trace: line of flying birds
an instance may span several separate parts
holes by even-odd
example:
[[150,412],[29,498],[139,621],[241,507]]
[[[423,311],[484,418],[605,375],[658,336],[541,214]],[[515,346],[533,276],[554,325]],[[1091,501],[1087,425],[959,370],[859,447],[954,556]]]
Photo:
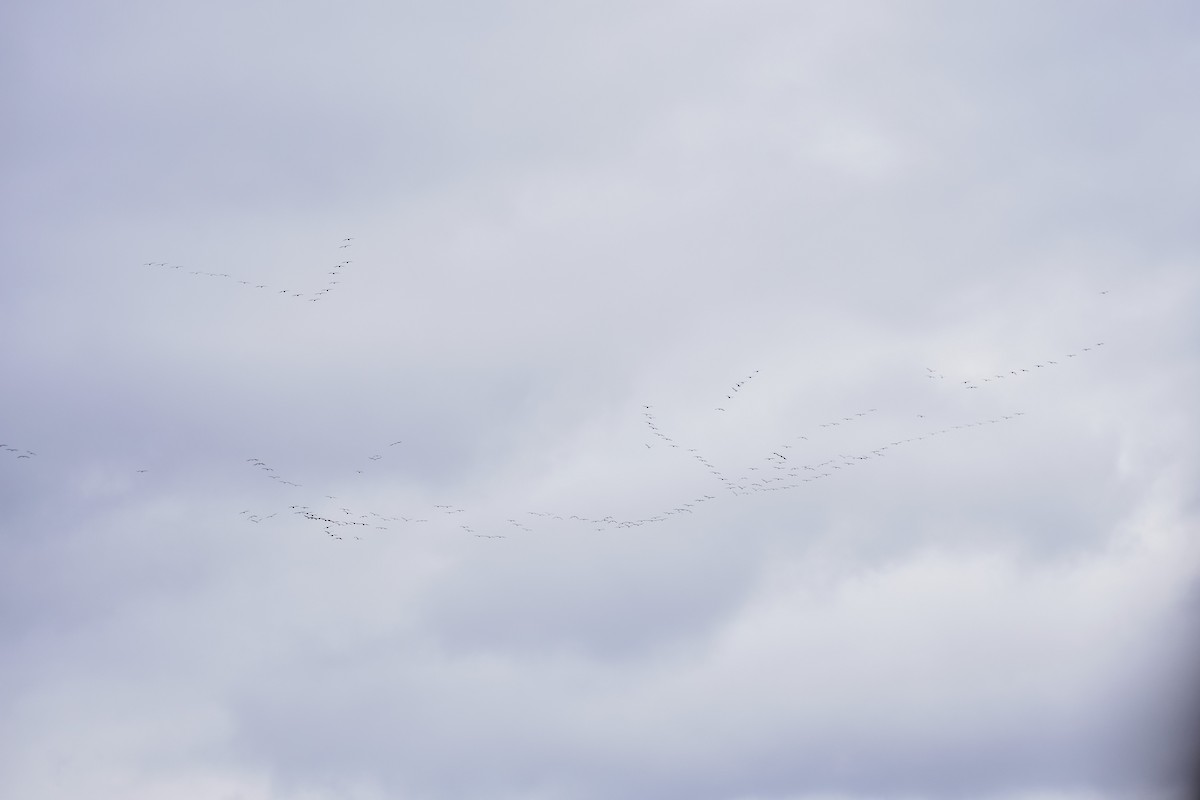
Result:
[[[699,465],[711,477],[719,494],[703,492],[660,508],[657,512],[635,516],[612,514],[571,514],[529,509],[522,514],[506,517],[507,531],[482,533],[469,523],[458,524],[462,532],[481,538],[506,538],[509,534],[535,532],[533,525],[576,525],[599,531],[640,527],[664,522],[676,516],[695,513],[702,505],[717,500],[719,495],[741,498],[759,493],[797,490],[806,484],[830,479],[840,472],[885,456],[914,444],[979,427],[1001,424],[1023,417],[1025,412],[1018,411],[925,430],[915,435],[885,438],[874,445],[820,460],[805,460],[794,451],[813,435],[857,423],[878,412],[877,407],[853,411],[814,424],[807,434],[795,434],[774,445],[761,460],[732,471],[665,430],[653,405],[645,404],[640,412],[650,439],[643,444],[647,451],[662,445]],[[335,539],[345,539],[336,531],[351,525],[385,531],[394,530],[396,526],[430,523],[429,516],[387,514],[342,506],[331,512],[318,513],[308,505],[293,506],[293,513],[309,521],[321,524],[326,534]],[[1105,345],[1097,342],[1053,358],[1048,358],[992,375],[961,380],[960,385],[971,390],[984,384],[1032,373],[1036,370],[1057,367]],[[762,373],[757,369],[730,385],[724,400],[731,401]],[[448,504],[435,504],[432,512],[448,517],[468,512],[464,507]],[[944,372],[926,367],[926,378],[946,381]],[[256,458],[250,462],[266,471],[265,465]],[[382,458],[381,453],[366,457],[372,462]],[[725,412],[727,404],[714,410]]]
[[[267,292],[309,302],[319,302],[329,296],[342,282],[343,270],[354,262],[350,259],[344,259],[328,267],[328,277],[321,288],[302,290],[294,285],[290,287],[281,287],[237,277],[229,273],[186,268],[182,265],[165,262],[145,262],[143,266],[172,270],[180,270],[189,275],[226,280],[234,284],[257,290],[266,290]],[[339,250],[351,248],[355,237],[345,237],[338,246]]]
[[[732,474],[718,466],[696,448],[687,447],[662,431],[652,406],[643,406],[644,422],[654,438],[683,454],[704,468],[720,488],[718,494],[701,492],[680,502],[670,504],[653,513],[635,516],[611,514],[573,514],[531,509],[505,519],[505,532],[496,531],[496,523],[488,523],[489,531],[476,530],[479,523],[457,522],[457,527],[465,533],[479,538],[502,539],[516,533],[534,533],[537,528],[571,526],[597,531],[636,528],[665,522],[676,516],[695,513],[705,504],[717,500],[722,493],[730,497],[745,497],[758,493],[796,490],[807,484],[832,478],[840,471],[882,458],[901,448],[957,432],[1014,420],[1025,414],[1019,411],[926,430],[910,436],[881,440],[874,445],[825,459],[804,461],[800,456],[781,452],[794,449],[799,441],[808,440],[808,436],[798,435],[778,445],[756,465],[745,466],[740,474]],[[430,516],[387,513],[338,503],[313,503],[291,504],[289,511],[300,519],[320,526],[325,534],[333,540],[361,540],[367,531],[393,531],[413,525],[430,524]],[[857,422],[878,410],[874,408],[842,416],[816,425],[817,429],[828,429]],[[431,505],[432,513],[449,519],[467,513],[468,509],[454,504],[440,503]],[[261,459],[253,458],[246,461],[273,479],[277,478]],[[249,522],[258,523],[275,515],[257,515],[248,510],[242,513]],[[279,480],[281,484],[301,488],[296,483]],[[338,496],[326,494],[325,499],[338,502]]]
[[[432,515],[454,520],[461,532],[478,538],[501,539],[516,533],[533,533],[536,525],[578,525],[599,531],[638,527],[665,522],[673,517],[694,513],[703,505],[717,500],[719,495],[737,498],[761,493],[796,490],[809,483],[830,479],[841,471],[886,456],[899,448],[977,427],[1000,424],[1024,416],[1020,411],[927,430],[908,437],[887,437],[874,445],[820,460],[805,459],[794,450],[810,440],[809,434],[794,434],[767,448],[765,456],[734,471],[666,431],[653,405],[642,405],[642,417],[650,439],[643,444],[648,451],[660,444],[702,467],[717,494],[700,491],[679,502],[669,503],[653,513],[633,516],[613,514],[572,514],[532,509],[504,518],[505,527],[490,522],[488,531],[476,530],[477,522],[456,520],[468,510],[455,504],[435,504],[426,515],[387,513],[346,506],[334,494],[323,494],[324,501],[291,504],[287,510],[293,517],[318,526],[333,540],[360,539],[366,531],[393,531],[399,526],[431,524]],[[1009,380],[1064,365],[1105,345],[1102,340],[1052,358],[1045,358],[988,375],[953,379],[962,388],[976,390],[991,382]],[[286,296],[316,302],[332,293],[350,259],[334,264],[323,289],[297,292],[233,277],[229,274],[188,269],[188,274],[227,280],[253,289],[273,291]],[[312,492],[302,483],[285,477],[263,459],[251,457],[244,462],[288,492]],[[879,410],[874,408],[845,413],[815,424],[807,433],[812,434],[859,423]],[[716,412],[725,412],[750,382],[757,379],[761,371],[757,369],[731,384]],[[239,514],[249,523],[260,524],[284,514],[283,508],[264,515],[247,508]],[[383,461],[387,450],[404,444],[401,438],[365,456],[363,467]],[[38,453],[0,442],[0,451],[19,459],[33,459]],[[925,377],[937,381],[948,381],[944,371],[926,366]],[[185,268],[163,262],[149,262],[145,265],[177,271]],[[354,237],[345,237],[337,248],[351,249]],[[356,468],[354,474],[364,474],[364,469]]]

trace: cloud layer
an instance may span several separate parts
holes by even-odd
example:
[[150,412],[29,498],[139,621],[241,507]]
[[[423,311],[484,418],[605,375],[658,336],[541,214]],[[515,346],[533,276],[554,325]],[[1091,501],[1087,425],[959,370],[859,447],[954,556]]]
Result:
[[622,3],[572,9],[533,4],[125,4],[115,10],[66,2],[11,5],[0,24],[12,123],[5,127],[4,272],[0,279],[0,645],[0,795],[26,798],[535,799],[1183,798],[1196,720],[1197,308],[1194,141],[1197,14],[1185,4],[716,3]]

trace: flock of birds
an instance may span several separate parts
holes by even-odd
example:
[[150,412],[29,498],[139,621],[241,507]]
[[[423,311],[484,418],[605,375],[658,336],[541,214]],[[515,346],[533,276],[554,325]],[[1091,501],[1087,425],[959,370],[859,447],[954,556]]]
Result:
[[[867,446],[819,459],[806,459],[796,451],[818,433],[794,435],[736,471],[723,468],[696,448],[687,446],[663,430],[652,405],[643,406],[643,419],[652,439],[698,464],[714,482],[708,492],[703,490],[654,511],[639,515],[567,513],[543,509],[527,509],[504,518],[504,525],[485,522],[486,530],[478,528],[479,523],[459,520],[469,510],[456,504],[434,504],[423,514],[405,514],[351,506],[331,494],[290,505],[286,512],[318,527],[333,541],[362,540],[370,531],[395,531],[414,526],[436,526],[437,519],[453,525],[465,534],[479,538],[500,539],[547,530],[561,530],[566,526],[599,532],[656,525],[684,515],[694,514],[721,497],[741,498],[761,493],[794,491],[812,483],[831,479],[843,472],[923,442],[980,427],[996,425],[1019,419],[1026,412],[1018,411],[940,427],[929,427],[912,435],[884,439]],[[817,430],[851,425],[878,411],[873,408],[830,419],[815,426]],[[253,458],[246,461],[279,484],[300,489],[304,486],[280,477],[260,459]],[[241,512],[249,523],[260,523],[278,514],[261,515],[248,510]]]
[[30,459],[36,457],[37,453],[31,450],[23,449],[4,443],[0,443],[0,450],[18,459]]
[[[1017,411],[936,427],[924,423],[919,431],[903,436],[887,436],[845,452],[813,457],[814,444],[830,445],[834,429],[862,426],[879,413],[877,408],[855,410],[823,420],[804,431],[779,439],[756,457],[734,466],[683,441],[660,418],[656,406],[644,404],[641,413],[647,437],[643,443],[646,451],[664,448],[699,467],[695,482],[709,482],[690,494],[647,513],[574,513],[534,508],[506,515],[491,515],[481,523],[464,507],[448,503],[434,504],[419,513],[354,507],[334,494],[321,492],[304,482],[287,477],[262,458],[248,457],[243,462],[297,501],[265,513],[246,508],[238,515],[250,525],[291,518],[319,527],[326,536],[335,541],[361,540],[372,531],[394,531],[414,526],[439,527],[439,521],[476,538],[503,539],[552,527],[572,526],[599,531],[649,526],[694,513],[722,498],[742,498],[760,493],[793,491],[890,455],[919,443],[986,426],[998,425],[1019,419],[1025,412]],[[1015,379],[1060,367],[1105,345],[1099,341],[1069,352],[985,375],[950,379],[940,370],[926,366],[925,377],[933,381],[949,381],[971,391],[990,383]],[[279,289],[223,273],[188,269],[190,275],[222,279],[257,290],[262,290],[317,303],[335,290],[349,259],[334,264],[324,287],[314,291]],[[726,415],[752,381],[762,381],[758,368],[731,384],[715,411]],[[364,456],[362,467],[381,462],[393,447],[405,459],[404,439],[397,439]],[[0,451],[17,460],[33,459],[37,452],[0,442]],[[145,266],[182,271],[183,266],[149,261]],[[355,239],[346,236],[337,247],[349,250]],[[355,475],[364,475],[364,468],[354,468]]]
[[[354,262],[350,259],[344,259],[330,266],[327,272],[328,277],[320,289],[299,290],[294,287],[278,287],[237,277],[228,273],[186,268],[182,265],[165,262],[145,262],[144,266],[169,270],[180,270],[187,274],[200,277],[221,279],[237,285],[256,290],[261,290],[291,298],[309,302],[320,302],[334,292],[342,283],[341,279],[344,275],[343,270]],[[349,250],[353,245],[354,237],[345,237],[338,245],[338,250]]]
[[[983,384],[1020,377],[1031,374],[1036,370],[1053,368],[1068,362],[1047,358],[1042,361],[1029,363],[987,376],[960,379],[959,384],[966,389],[979,389]],[[1105,342],[1097,342],[1090,345],[1081,347],[1075,352],[1065,353],[1055,358],[1074,359],[1105,345]],[[928,378],[936,380],[946,380],[945,375],[941,372],[930,367],[926,367]]]
[[[729,389],[729,394],[725,396],[727,400],[733,400],[740,390],[760,372],[756,370],[748,376],[737,382]],[[724,406],[720,406],[715,409],[717,411],[724,412],[727,410]]]

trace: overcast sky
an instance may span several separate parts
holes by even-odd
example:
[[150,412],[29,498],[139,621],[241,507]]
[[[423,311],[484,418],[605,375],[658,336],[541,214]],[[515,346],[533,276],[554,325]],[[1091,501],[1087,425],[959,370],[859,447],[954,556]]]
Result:
[[1193,2],[316,2],[17,2],[1,9],[0,222],[0,797],[27,800],[868,800],[1179,800],[1198,685],[1200,301],[1199,14]]

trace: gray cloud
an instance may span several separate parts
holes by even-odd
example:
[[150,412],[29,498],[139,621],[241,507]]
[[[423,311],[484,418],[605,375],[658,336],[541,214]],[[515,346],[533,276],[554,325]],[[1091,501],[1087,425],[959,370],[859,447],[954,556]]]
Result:
[[712,798],[1183,798],[1195,712],[1196,342],[1194,111],[1196,13],[1183,3],[1115,4],[652,3],[558,10],[531,4],[388,4],[92,8],[65,2],[6,8],[0,41],[9,106],[0,206],[6,268],[0,278],[0,643],[0,794],[30,798]]

